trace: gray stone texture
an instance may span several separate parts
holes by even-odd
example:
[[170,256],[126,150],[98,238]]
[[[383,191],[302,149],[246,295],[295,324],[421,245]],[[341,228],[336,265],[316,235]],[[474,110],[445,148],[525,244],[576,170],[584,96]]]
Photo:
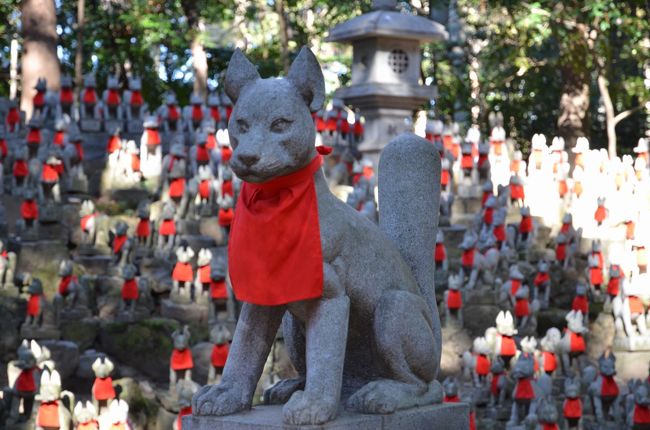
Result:
[[368,415],[358,414],[342,411],[337,419],[323,425],[296,426],[284,424],[282,420],[282,410],[280,406],[263,406],[255,407],[250,411],[223,417],[200,417],[194,416],[184,418],[183,428],[189,430],[253,430],[262,429],[305,430],[342,430],[346,429],[365,430],[423,430],[427,429],[444,430],[463,430],[469,428],[469,406],[463,403],[445,404],[419,407],[384,415]]
[[[253,395],[277,330],[284,316],[283,334],[291,360],[299,375],[299,379],[283,381],[266,392],[266,400],[273,403],[283,403],[283,422],[294,425],[321,424],[336,419],[341,397],[349,409],[364,413],[383,414],[442,401],[442,390],[435,378],[439,365],[441,346],[440,324],[434,297],[433,249],[435,242],[439,199],[440,163],[437,153],[429,143],[413,134],[399,136],[387,147],[380,164],[380,228],[330,193],[322,171],[317,171],[314,176],[318,207],[324,278],[323,298],[272,307],[244,304],[220,385],[202,387],[193,399],[194,414],[207,416],[227,415],[250,409]],[[229,126],[230,139],[234,149],[231,165],[234,172],[246,182],[261,182],[299,170],[316,156],[311,112],[323,107],[324,81],[317,61],[309,49],[302,49],[285,79],[261,79],[255,68],[240,51],[235,51],[226,74],[225,91],[235,103]],[[278,116],[289,117],[291,125],[282,132],[272,131],[272,124]]]

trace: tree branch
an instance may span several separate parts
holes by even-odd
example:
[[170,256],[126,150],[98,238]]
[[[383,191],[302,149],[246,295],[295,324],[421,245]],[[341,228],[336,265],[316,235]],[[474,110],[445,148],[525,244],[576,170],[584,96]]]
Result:
[[645,102],[633,108],[621,112],[614,117],[614,124],[616,125],[621,121],[632,115],[638,111],[644,108],[647,102]]

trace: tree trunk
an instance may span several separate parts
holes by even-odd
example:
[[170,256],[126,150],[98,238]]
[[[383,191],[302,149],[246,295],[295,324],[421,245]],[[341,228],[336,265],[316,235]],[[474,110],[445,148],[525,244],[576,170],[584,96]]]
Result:
[[77,11],[77,31],[76,40],[77,44],[75,54],[75,94],[79,94],[83,85],[83,37],[85,9],[85,0],[78,0]]
[[60,68],[57,53],[56,12],[54,0],[22,0],[22,26],[23,40],[21,109],[25,111],[27,118],[31,117],[33,106],[33,98],[36,93],[34,87],[38,78],[43,77],[47,78],[48,88],[52,90],[58,90],[60,85]]
[[609,92],[607,80],[603,74],[599,72],[597,80],[599,90],[605,110],[606,120],[606,129],[608,141],[608,153],[610,158],[616,157],[617,149],[617,140],[615,128],[616,126],[615,111]]
[[561,67],[561,71],[563,86],[560,101],[560,109],[557,126],[559,134],[565,139],[566,146],[571,164],[572,166],[575,156],[571,150],[575,145],[577,138],[586,136],[587,123],[588,119],[589,97],[588,72],[581,70],[577,71],[569,66]]
[[194,36],[191,47],[193,59],[194,79],[194,92],[198,94],[203,98],[206,98],[207,94],[207,86],[208,68],[206,52],[205,52],[204,47],[200,39],[200,32],[203,26],[203,22],[199,22],[198,30]]
[[283,69],[285,76],[288,72],[290,67],[288,42],[289,42],[288,32],[288,28],[285,14],[284,5],[284,0],[275,0],[275,10],[277,14],[279,19],[280,45],[281,50],[280,53],[281,60],[283,67]]
[[194,84],[194,92],[205,98],[207,94],[207,77],[208,73],[207,58],[203,45],[200,39],[200,35],[203,30],[203,24],[199,14],[197,2],[193,0],[183,0],[181,3],[187,20],[191,38],[191,48],[193,60]]

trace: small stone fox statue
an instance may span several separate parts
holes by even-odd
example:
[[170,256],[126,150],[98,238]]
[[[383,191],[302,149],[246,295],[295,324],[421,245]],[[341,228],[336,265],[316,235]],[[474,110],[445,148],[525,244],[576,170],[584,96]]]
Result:
[[[265,392],[266,403],[284,403],[283,419],[286,424],[301,425],[321,424],[336,418],[342,398],[348,409],[364,413],[385,414],[398,410],[442,401],[442,387],[435,379],[439,368],[441,349],[441,329],[434,292],[434,266],[433,252],[437,230],[440,193],[440,157],[432,144],[412,134],[399,135],[383,151],[379,165],[380,222],[378,226],[332,195],[321,168],[313,168],[319,160],[315,146],[315,130],[311,114],[322,108],[325,96],[324,79],[317,60],[309,49],[303,47],[284,79],[261,79],[254,65],[238,50],[232,55],[225,79],[225,91],[235,104],[229,123],[229,136],[234,151],[230,162],[233,172],[250,187],[261,186],[268,181],[314,170],[313,181],[318,218],[303,217],[306,223],[314,222],[319,232],[322,261],[322,294],[315,299],[291,301],[277,307],[244,302],[220,385],[204,386],[193,398],[193,414],[198,415],[226,415],[250,409],[255,390],[281,321],[290,359],[298,372],[297,378],[280,382]],[[247,287],[236,284],[230,270],[236,295]],[[229,258],[229,268],[238,263]]]

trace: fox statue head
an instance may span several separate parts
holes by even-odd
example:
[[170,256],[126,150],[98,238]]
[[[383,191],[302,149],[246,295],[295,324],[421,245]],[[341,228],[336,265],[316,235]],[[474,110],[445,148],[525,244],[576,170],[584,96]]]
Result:
[[231,59],[225,76],[225,91],[235,104],[228,126],[230,141],[234,150],[231,162],[231,166],[236,175],[248,182],[260,183],[279,176],[287,175],[305,166],[316,156],[315,141],[315,133],[311,113],[319,110],[323,105],[325,94],[324,79],[317,59],[308,48],[302,48],[292,65],[286,77],[262,79],[254,66],[240,50],[236,50]]

